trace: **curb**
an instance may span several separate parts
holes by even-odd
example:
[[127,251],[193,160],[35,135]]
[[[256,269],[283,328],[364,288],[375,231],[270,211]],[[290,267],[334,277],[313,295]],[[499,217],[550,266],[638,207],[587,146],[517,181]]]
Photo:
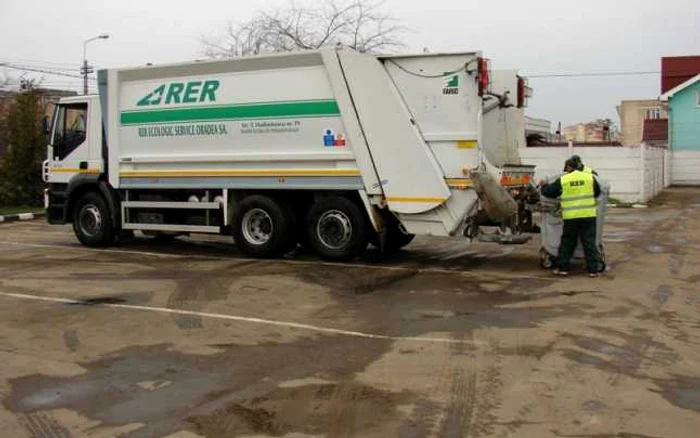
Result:
[[37,219],[45,216],[44,211],[39,213],[22,213],[18,214],[4,215],[5,216],[0,215],[0,223],[6,223],[18,221],[24,221]]

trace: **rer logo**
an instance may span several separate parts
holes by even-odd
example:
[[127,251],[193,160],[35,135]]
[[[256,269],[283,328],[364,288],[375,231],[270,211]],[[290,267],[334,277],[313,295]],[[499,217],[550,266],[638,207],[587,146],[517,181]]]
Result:
[[191,81],[186,83],[176,82],[161,85],[138,101],[137,106],[144,106],[166,104],[197,103],[210,102],[216,102],[216,93],[220,86],[219,80],[207,80],[205,81]]
[[444,86],[442,92],[445,95],[455,95],[459,94],[459,77],[456,73],[455,75],[449,75],[445,77],[444,82]]

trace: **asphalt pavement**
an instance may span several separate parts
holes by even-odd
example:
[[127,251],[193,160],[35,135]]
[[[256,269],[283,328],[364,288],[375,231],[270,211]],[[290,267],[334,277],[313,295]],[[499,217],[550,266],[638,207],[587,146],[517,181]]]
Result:
[[539,267],[539,239],[518,247],[468,243],[462,239],[419,238],[399,254],[384,258],[373,249],[352,264],[327,263],[298,251],[281,260],[256,260],[245,257],[224,237],[179,238],[167,244],[140,237],[105,250],[80,247],[69,226],[51,226],[40,220],[0,224],[0,435],[10,437],[312,437],[697,437],[700,426],[700,317],[700,187],[669,189],[647,209],[611,210],[604,237],[609,271],[601,279],[589,279],[580,265],[569,278],[556,278]]

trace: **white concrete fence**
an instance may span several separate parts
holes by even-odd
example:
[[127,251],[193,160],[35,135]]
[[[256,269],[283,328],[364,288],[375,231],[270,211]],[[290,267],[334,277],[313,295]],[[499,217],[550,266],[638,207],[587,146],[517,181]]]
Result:
[[623,202],[638,203],[646,203],[671,184],[672,167],[670,152],[665,148],[643,144],[635,147],[604,146],[533,147],[522,148],[519,151],[523,164],[536,165],[536,178],[539,179],[561,173],[566,160],[575,154],[580,156],[583,162],[595,169],[598,174],[611,185],[611,196]]
[[671,151],[671,162],[669,168],[669,172],[672,177],[671,180],[671,184],[676,185],[700,185],[700,151]]

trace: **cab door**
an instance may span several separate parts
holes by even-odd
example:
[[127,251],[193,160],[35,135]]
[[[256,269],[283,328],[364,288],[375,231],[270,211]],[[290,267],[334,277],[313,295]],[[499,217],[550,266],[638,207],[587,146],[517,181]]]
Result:
[[54,117],[54,123],[51,143],[49,147],[48,168],[49,177],[47,182],[54,183],[68,183],[73,176],[82,173],[90,173],[90,156],[88,136],[88,102],[83,102],[61,104],[57,107]]

